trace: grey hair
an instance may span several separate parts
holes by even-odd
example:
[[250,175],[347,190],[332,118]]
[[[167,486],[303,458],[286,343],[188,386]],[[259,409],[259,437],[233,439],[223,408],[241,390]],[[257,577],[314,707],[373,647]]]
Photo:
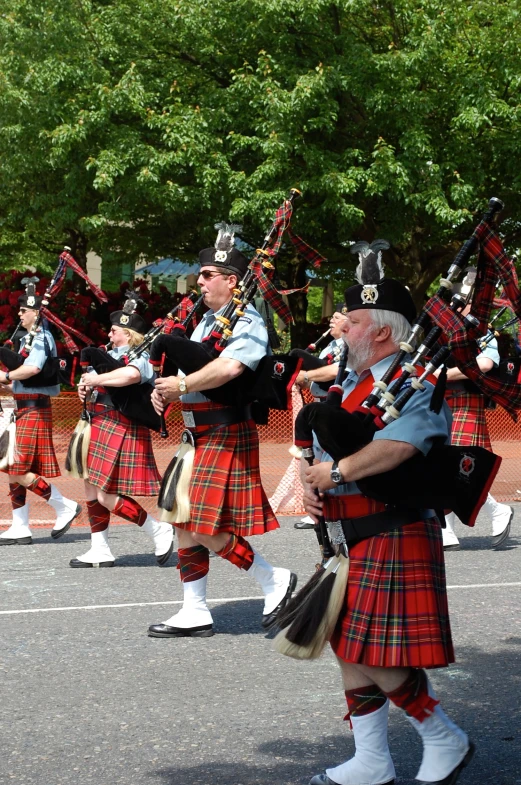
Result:
[[373,309],[369,309],[372,319],[373,324],[379,328],[386,326],[391,327],[391,337],[394,344],[399,347],[400,342],[407,341],[410,335],[411,325],[403,315],[397,312],[387,310]]

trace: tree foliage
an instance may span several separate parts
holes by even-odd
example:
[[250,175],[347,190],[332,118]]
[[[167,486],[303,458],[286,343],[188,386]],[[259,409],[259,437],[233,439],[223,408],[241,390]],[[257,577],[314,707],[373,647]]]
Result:
[[[233,0],[57,0],[51,5],[34,0],[0,0],[0,227],[10,241],[0,244],[0,260],[15,262],[28,244],[54,254],[65,240],[81,260],[90,247],[110,261],[173,255],[188,259],[214,239],[213,223],[226,217],[244,223],[244,239],[256,246],[288,188],[296,184],[305,193],[295,218],[296,229],[329,259],[320,275],[349,280],[354,264],[347,247],[352,240],[385,237],[393,244],[387,259],[393,273],[408,283],[418,300],[471,230],[476,214],[493,194],[506,201],[504,228],[507,246],[516,247],[521,235],[521,174],[517,154],[521,144],[521,56],[520,14],[518,1],[448,0]],[[303,281],[304,267],[288,253],[281,270],[289,285]]]

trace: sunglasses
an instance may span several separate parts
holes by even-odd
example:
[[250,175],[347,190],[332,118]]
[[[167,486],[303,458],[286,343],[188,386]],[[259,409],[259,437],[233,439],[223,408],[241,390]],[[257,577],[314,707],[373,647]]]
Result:
[[221,276],[229,277],[225,275],[227,274],[204,270],[199,273],[200,277],[201,277],[205,280],[211,280],[216,277]]

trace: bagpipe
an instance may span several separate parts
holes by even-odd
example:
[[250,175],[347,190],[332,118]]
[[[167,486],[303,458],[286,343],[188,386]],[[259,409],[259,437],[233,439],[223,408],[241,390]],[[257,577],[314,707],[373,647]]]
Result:
[[[58,265],[45,292],[33,326],[25,336],[24,348],[18,353],[12,350],[13,340],[19,330],[19,325],[6,345],[0,348],[0,360],[10,372],[21,366],[29,355],[38,333],[43,334],[44,345],[47,357],[46,361],[40,372],[25,380],[21,380],[22,386],[33,388],[51,386],[62,383],[73,385],[79,347],[74,340],[73,336],[86,344],[90,344],[90,339],[82,333],[59,319],[48,307],[51,301],[58,293],[65,282],[67,269],[71,269],[83,279],[100,302],[107,302],[107,296],[88,277],[70,253],[70,248],[66,245],[59,257]],[[56,326],[62,332],[70,357],[53,357],[45,333],[48,322]],[[26,279],[35,281],[39,279]]]
[[[275,269],[270,260],[278,253],[284,232],[289,229],[295,199],[301,194],[298,190],[292,189],[289,195],[277,212],[276,217],[260,248],[252,259],[244,276],[233,291],[233,296],[223,312],[216,316],[217,325],[208,337],[200,343],[187,340],[185,335],[161,335],[153,343],[149,362],[162,369],[162,376],[178,375],[179,369],[186,375],[196,372],[221,355],[233,334],[234,327],[245,312],[247,305],[252,302],[259,288],[264,295],[270,295],[270,303],[282,319],[288,324],[292,316],[281,299],[275,299],[276,291],[270,283],[267,273]],[[290,391],[301,365],[301,358],[289,355],[267,355],[260,362],[255,371],[246,368],[240,376],[219,387],[201,392],[210,400],[223,405],[244,406],[253,403],[254,417],[257,423],[266,423],[269,408],[286,410],[290,403]],[[296,235],[290,235],[293,241]]]
[[[398,419],[414,394],[425,389],[424,383],[434,371],[442,367],[450,353],[450,348],[443,344],[424,368],[418,365],[441,337],[442,329],[437,325],[430,330],[415,351],[415,346],[431,322],[425,308],[413,325],[408,339],[400,344],[400,350],[384,375],[361,404],[351,412],[342,407],[343,388],[337,383],[331,387],[325,402],[308,404],[301,409],[295,421],[295,446],[291,451],[294,456],[300,452],[311,466],[314,460],[313,439],[314,433],[321,448],[337,462],[361,449],[371,442],[376,432]],[[361,493],[392,508],[433,509],[443,516],[443,509],[452,509],[465,524],[472,526],[501,463],[501,458],[480,447],[456,447],[435,443],[426,456],[416,455],[390,471],[356,480]],[[276,639],[277,651],[296,658],[314,658],[319,656],[333,631],[344,596],[348,565],[345,544],[339,546],[338,555],[330,556],[334,549],[327,526],[322,516],[315,528],[324,559],[329,559],[286,607],[277,622],[281,630]],[[474,239],[476,230],[457,255],[435,296],[457,315],[464,304],[459,296],[450,297],[451,286],[477,248]],[[439,412],[443,403],[443,380],[438,391],[435,387],[430,404],[431,410]],[[482,222],[491,222],[502,207],[500,200],[492,199]],[[477,320],[471,315],[459,318],[466,330],[475,329]],[[358,533],[357,540],[375,533]],[[414,352],[411,361],[405,359]]]
[[[189,323],[203,302],[203,296],[197,299],[197,292],[192,292],[173,309],[161,320],[157,320],[152,327],[146,334],[140,344],[130,349],[128,353],[122,358],[114,358],[103,348],[90,346],[82,349],[80,363],[83,369],[90,367],[99,374],[106,373],[127,366],[147,352],[165,331],[179,331],[184,333]],[[115,408],[123,415],[132,421],[160,433],[165,439],[168,435],[163,417],[156,413],[151,402],[151,395],[155,386],[151,383],[129,385],[121,387],[106,387],[107,392]],[[176,315],[180,310],[188,308],[189,303],[193,305],[186,315],[183,321],[176,320]]]

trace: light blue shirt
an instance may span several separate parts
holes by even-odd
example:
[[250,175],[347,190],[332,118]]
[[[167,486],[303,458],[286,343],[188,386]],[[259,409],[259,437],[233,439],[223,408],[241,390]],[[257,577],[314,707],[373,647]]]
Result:
[[[498,367],[500,363],[500,356],[498,350],[498,346],[496,338],[493,338],[487,345],[483,351],[479,353],[478,357],[485,357],[491,359],[495,367]],[[487,331],[487,336],[491,334],[491,331]],[[479,347],[479,340],[478,342],[477,342]]]
[[[330,354],[334,355],[332,364],[338,363],[340,359],[345,343],[342,337],[332,340],[319,355],[319,359],[323,359]],[[323,398],[327,396],[327,391],[323,390],[316,382],[312,382],[310,386],[310,393],[316,398]]]
[[[414,393],[403,409],[399,418],[374,434],[373,441],[382,440],[389,440],[409,443],[425,455],[429,452],[435,440],[440,439],[447,444],[450,440],[452,418],[449,406],[444,402],[439,415],[429,409],[432,394],[434,387],[430,382],[423,382],[425,389]],[[364,379],[370,371],[363,371],[360,376],[352,369],[343,383],[344,399],[354,390],[358,382]],[[370,370],[375,381],[379,381],[382,377],[394,358],[393,354],[372,366]],[[330,495],[348,495],[361,493],[355,482],[349,482],[327,491]],[[322,451],[315,439],[316,456],[323,461],[332,461],[331,457]]]
[[[219,357],[235,359],[251,370],[255,370],[263,357],[270,353],[267,329],[261,316],[252,305],[248,304],[245,310],[245,315],[239,319],[233,330],[233,333]],[[189,340],[201,343],[203,339],[211,333],[216,324],[216,315],[221,314],[226,307],[226,303],[220,310],[216,312],[209,310],[203,317]],[[193,404],[205,402],[210,400],[200,392],[188,393],[180,397],[183,403]],[[181,370],[178,375],[183,376]]]
[[[50,331],[40,327],[37,331],[28,356],[22,364],[36,367],[42,369],[48,356],[57,357],[57,352],[55,342],[53,337]],[[29,378],[24,385],[18,380],[13,380],[13,393],[33,395],[37,394],[55,397],[59,395],[60,391],[60,384],[46,386],[32,387],[28,386]],[[28,336],[26,335],[21,340],[19,354],[24,347]],[[46,339],[47,347],[47,352],[46,349],[44,337]]]
[[[149,361],[149,354],[145,351],[140,357],[133,360],[129,365],[129,367],[133,367],[137,369],[141,376],[141,380],[138,384],[148,383],[146,382],[152,383],[155,377],[155,373],[153,367]],[[129,351],[129,345],[121,347],[115,347],[109,350],[108,354],[117,359],[122,359]]]

